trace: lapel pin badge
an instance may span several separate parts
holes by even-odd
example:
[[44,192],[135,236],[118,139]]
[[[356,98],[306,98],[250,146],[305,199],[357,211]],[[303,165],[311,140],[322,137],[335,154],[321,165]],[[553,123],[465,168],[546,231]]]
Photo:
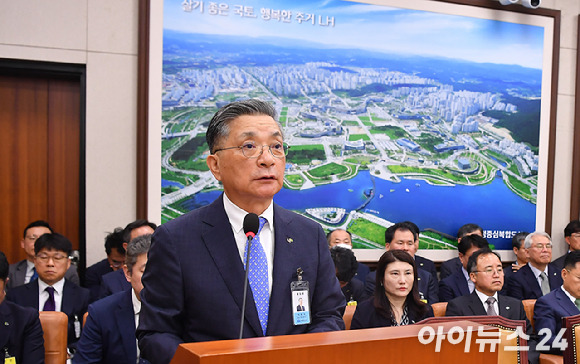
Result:
[[288,244],[289,243],[293,243],[293,239],[289,237],[287,239]]
[[509,310],[511,308],[508,306],[506,306],[506,310]]
[[9,326],[9,322],[5,322],[5,324],[4,322],[5,326]]

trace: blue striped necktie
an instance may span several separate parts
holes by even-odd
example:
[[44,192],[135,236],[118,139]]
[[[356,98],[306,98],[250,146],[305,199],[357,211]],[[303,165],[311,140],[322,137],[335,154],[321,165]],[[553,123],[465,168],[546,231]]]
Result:
[[[259,219],[260,222],[258,231],[251,243],[250,254],[250,263],[248,275],[248,279],[252,292],[264,336],[266,335],[269,309],[269,289],[268,268],[268,264],[265,252],[260,242],[259,235],[267,220],[261,216]],[[244,255],[245,258],[247,254],[248,244],[246,244]],[[246,269],[246,263],[244,260],[244,269]]]

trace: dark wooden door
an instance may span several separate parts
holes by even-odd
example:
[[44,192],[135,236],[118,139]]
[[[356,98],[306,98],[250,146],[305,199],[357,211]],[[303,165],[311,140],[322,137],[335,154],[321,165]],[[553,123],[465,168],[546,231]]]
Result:
[[34,73],[28,76],[26,72],[10,72],[0,69],[0,233],[0,250],[4,251],[10,263],[14,263],[26,257],[20,246],[22,231],[29,222],[37,220],[47,220],[55,231],[67,236],[73,244],[73,249],[78,249],[81,238],[81,221],[85,221],[81,209],[81,166],[81,125],[81,80],[77,77],[67,77]]

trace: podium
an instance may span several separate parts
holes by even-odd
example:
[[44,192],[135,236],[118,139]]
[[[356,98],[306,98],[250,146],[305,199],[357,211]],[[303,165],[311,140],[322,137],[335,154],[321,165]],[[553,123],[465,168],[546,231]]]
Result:
[[[497,345],[495,351],[490,350],[490,345],[484,346],[484,350],[480,352],[482,334],[487,339],[492,336],[499,337],[500,328],[465,320],[463,321],[445,322],[434,324],[418,324],[406,326],[307,334],[192,343],[180,344],[171,363],[176,364],[194,363],[205,364],[273,363],[278,364],[292,364],[309,363],[315,360],[317,364],[358,363],[377,363],[384,362],[405,364],[410,362],[427,363],[440,363],[463,362],[472,364],[507,363],[505,353],[500,352]],[[458,340],[463,332],[462,340]]]

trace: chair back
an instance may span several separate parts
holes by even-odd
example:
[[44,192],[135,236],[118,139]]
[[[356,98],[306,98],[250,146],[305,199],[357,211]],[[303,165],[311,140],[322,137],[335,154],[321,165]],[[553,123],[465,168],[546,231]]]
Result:
[[580,314],[575,316],[565,317],[562,318],[564,324],[561,326],[566,328],[565,337],[568,345],[564,351],[564,364],[571,363],[576,363],[580,360],[578,352],[576,351],[580,349]]
[[345,329],[348,330],[350,329],[352,318],[356,309],[357,306],[355,305],[348,305],[345,307],[345,311],[343,315],[343,319],[345,324]]
[[532,326],[532,328],[534,328],[535,320],[534,322],[534,317],[533,312],[534,314],[534,308],[536,300],[537,299],[525,299],[527,300],[522,300],[522,302],[526,315]]
[[445,302],[440,302],[436,303],[430,304],[433,311],[435,317],[444,317],[446,312],[447,304],[449,303]]
[[68,318],[65,313],[56,311],[40,311],[39,315],[44,335],[45,359],[45,364],[65,364],[67,360],[67,342]]

